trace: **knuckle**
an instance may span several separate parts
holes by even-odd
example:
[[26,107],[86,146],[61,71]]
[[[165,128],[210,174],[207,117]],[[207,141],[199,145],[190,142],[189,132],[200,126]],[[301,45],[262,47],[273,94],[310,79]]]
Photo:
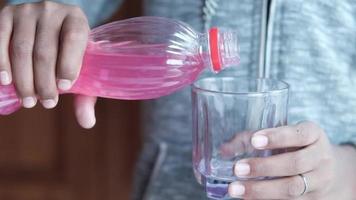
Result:
[[76,5],[71,5],[70,8],[71,6],[71,10],[74,14],[78,14],[80,16],[85,16],[84,12],[82,11],[84,10],[80,9],[82,8]]
[[12,53],[16,58],[25,56],[30,55],[32,54],[33,48],[33,44],[31,42],[24,40],[17,40],[19,41],[14,41],[12,44]]
[[291,162],[289,162],[289,167],[288,165],[289,173],[293,174],[297,174],[302,173],[306,171],[305,157],[299,152],[295,152],[291,157]]
[[67,70],[63,70],[63,77],[64,77],[70,80],[75,80],[77,78],[78,74],[75,70],[71,69],[65,69]]
[[280,137],[284,135],[272,133],[270,134],[268,134],[268,138],[270,142],[270,143],[275,144],[277,144],[285,141],[283,141],[284,139],[284,137]]
[[55,56],[56,52],[55,50],[51,48],[47,48],[39,47],[35,49],[34,54],[34,61],[40,61],[48,63],[53,62],[55,60]]
[[71,30],[67,32],[66,31],[64,38],[64,42],[73,43],[80,41],[87,40],[85,39],[87,35],[85,31],[79,30]]
[[84,17],[77,17],[76,21],[77,27],[79,27],[80,28],[82,33],[83,33],[83,36],[88,36],[89,32],[90,32],[90,28],[88,22],[88,20]]
[[265,191],[266,190],[257,183],[247,183],[249,184],[245,184],[245,194],[244,196],[249,199],[253,199],[262,197]]
[[255,194],[253,195],[258,196],[263,190],[260,186],[259,188],[257,184],[251,184],[249,189],[250,193],[251,194]]
[[34,7],[33,3],[24,3],[19,5],[18,4],[17,9],[19,14],[22,15],[20,14],[25,15],[31,15],[32,12]]
[[15,82],[16,88],[20,97],[34,96],[33,95],[33,89],[30,85],[32,84],[28,84],[22,81],[17,81]]
[[309,129],[320,129],[320,128],[316,123],[309,121],[304,121],[298,124],[301,128],[307,129],[311,130]]
[[39,6],[42,12],[42,16],[46,17],[50,17],[52,18],[54,17],[58,18],[58,16],[62,16],[64,10],[63,9],[63,5],[53,1],[43,1],[39,3]]
[[52,88],[54,87],[48,87],[49,84],[43,83],[38,83],[40,84],[36,84],[36,91],[38,95],[40,98],[41,99],[51,99],[56,97],[57,93],[55,89]]
[[53,3],[41,3],[41,8],[42,14],[41,12],[41,17],[45,17],[49,16],[55,12],[55,9],[53,5],[51,4]]
[[317,127],[317,126],[314,122],[310,121],[304,121],[300,123],[300,125],[308,127]]
[[46,10],[50,10],[54,8],[56,4],[57,3],[50,1],[41,1],[43,2],[39,2],[41,3],[39,4],[42,8]]
[[297,125],[297,127],[300,127],[301,133],[301,135],[304,139],[304,144],[308,143],[312,143],[312,142],[317,140],[323,133],[323,129],[320,126],[313,122],[309,121],[305,121]]
[[10,63],[8,59],[4,59],[0,57],[0,69],[5,70],[10,68]]
[[258,176],[260,176],[268,174],[268,168],[264,163],[259,160],[261,159],[255,160],[254,160],[250,162],[249,163],[251,167],[251,175]]
[[298,143],[302,145],[307,144],[310,142],[311,138],[309,132],[309,125],[306,124],[308,123],[303,123],[296,125],[296,129],[297,139]]
[[51,19],[53,22],[53,24],[56,24],[63,14],[61,10],[60,9],[61,7],[57,3],[50,1],[43,1],[38,4],[38,7],[40,11],[39,15],[39,19],[42,20]]
[[81,10],[77,13],[71,14],[70,17],[71,23],[73,26],[71,27],[76,27],[76,28],[81,30],[81,32],[85,32],[83,33],[89,32],[90,28],[88,22],[88,21],[84,13]]
[[2,16],[10,15],[13,11],[13,6],[11,5],[7,5],[5,6],[1,9],[0,14]]
[[300,177],[296,176],[292,178],[288,181],[286,185],[287,185],[287,196],[291,198],[293,198],[297,197],[302,193],[304,185],[303,186],[300,180],[299,181]]

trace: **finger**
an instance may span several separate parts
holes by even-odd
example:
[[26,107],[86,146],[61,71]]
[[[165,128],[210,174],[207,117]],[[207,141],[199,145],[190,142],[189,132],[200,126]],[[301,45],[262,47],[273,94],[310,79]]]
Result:
[[[56,64],[58,49],[59,35],[61,24],[58,20],[53,20],[53,18],[49,18],[49,16],[42,16],[42,20],[39,21],[37,27],[36,40],[35,40],[33,60],[34,64],[35,87],[38,97],[45,108],[50,109],[55,107],[58,101],[58,95],[56,81]],[[48,15],[48,13],[43,14]]]
[[299,147],[303,147],[311,144],[315,142],[319,139],[322,134],[322,129],[318,127],[318,126],[311,122],[305,122],[292,126],[286,126],[268,129],[261,130],[257,132],[252,136],[251,141],[252,145],[257,149],[275,149],[282,148]]
[[72,87],[73,83],[77,78],[79,74],[85,49],[86,48],[89,30],[87,20],[83,17],[69,16],[64,19],[61,35],[61,42],[60,53],[59,55],[57,76],[58,80],[58,88],[62,90],[68,90]]
[[8,6],[6,6],[1,10],[0,15],[0,84],[3,85],[9,85],[12,81],[10,62],[9,52],[9,48],[10,42],[13,26],[13,22],[12,7]]
[[10,48],[10,54],[11,64],[14,82],[17,90],[18,96],[22,99],[22,103],[24,107],[29,108],[34,107],[36,103],[37,99],[35,98],[33,76],[33,66],[32,57],[36,28],[36,19],[30,11],[31,11],[30,5],[28,5],[17,8],[20,9],[14,17],[13,32]]
[[[282,178],[278,179],[266,180],[254,181],[234,182],[229,185],[228,191],[230,196],[234,198],[253,199],[292,199],[299,198],[303,192],[305,188],[304,180],[301,176],[297,175],[295,176]],[[318,177],[322,174],[316,171],[313,171],[303,175],[307,181],[307,190],[303,197],[307,197],[310,193],[315,191],[322,186],[322,182],[325,179]]]
[[92,128],[95,124],[96,123],[95,112],[95,105],[97,98],[95,97],[86,96],[80,95],[76,95],[74,103],[75,109],[75,114],[79,124],[84,128],[88,129]]
[[253,133],[254,132],[248,131],[244,131],[235,134],[232,139],[222,144],[220,148],[220,153],[223,158],[227,159],[241,155],[245,155],[250,152],[254,151],[254,149],[250,144],[251,137]]
[[261,158],[253,158],[241,160],[236,163],[234,169],[235,175],[241,177],[249,177],[247,178],[256,177],[275,177],[292,176],[297,174],[301,174],[309,172],[317,168],[322,161],[322,158],[318,146],[314,144],[305,148],[301,149],[297,151],[284,153],[267,157]]

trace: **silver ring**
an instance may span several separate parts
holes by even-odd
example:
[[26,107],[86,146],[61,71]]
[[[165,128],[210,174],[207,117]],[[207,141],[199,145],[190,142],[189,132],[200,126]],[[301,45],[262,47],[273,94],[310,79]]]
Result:
[[304,189],[300,196],[303,196],[306,192],[307,194],[307,192],[309,188],[309,184],[306,177],[302,174],[299,174],[299,175],[302,179],[304,183]]

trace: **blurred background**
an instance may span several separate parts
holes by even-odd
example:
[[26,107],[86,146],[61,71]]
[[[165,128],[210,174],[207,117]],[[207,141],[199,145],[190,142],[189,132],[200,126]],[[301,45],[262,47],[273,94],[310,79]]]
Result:
[[[85,130],[79,127],[75,120],[71,95],[61,96],[58,106],[52,110],[45,110],[39,105],[30,110],[24,109],[10,116],[0,116],[0,200],[7,200],[115,200],[124,200],[129,199],[135,162],[137,158],[141,145],[139,122],[139,102],[133,101],[123,101],[100,99],[96,105],[97,125],[91,130]],[[139,0],[131,0],[126,2],[110,21],[140,15],[141,11],[141,4]],[[0,6],[5,2],[0,0]]]

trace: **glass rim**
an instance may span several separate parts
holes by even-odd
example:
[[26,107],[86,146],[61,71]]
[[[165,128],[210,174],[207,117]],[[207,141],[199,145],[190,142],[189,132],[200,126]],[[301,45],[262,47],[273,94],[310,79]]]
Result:
[[[238,95],[245,96],[259,96],[283,93],[284,92],[288,92],[290,87],[288,83],[284,81],[278,79],[272,78],[261,78],[255,77],[235,76],[219,76],[217,77],[207,77],[201,78],[195,81],[192,85],[192,91],[193,91],[216,94],[233,95],[240,96]],[[249,80],[253,79],[254,80],[269,80],[284,84],[282,85],[284,86],[278,89],[274,89],[266,91],[256,92],[229,92],[217,90],[207,89],[197,85],[200,81],[204,80],[213,79],[221,79],[223,78],[244,79]]]

